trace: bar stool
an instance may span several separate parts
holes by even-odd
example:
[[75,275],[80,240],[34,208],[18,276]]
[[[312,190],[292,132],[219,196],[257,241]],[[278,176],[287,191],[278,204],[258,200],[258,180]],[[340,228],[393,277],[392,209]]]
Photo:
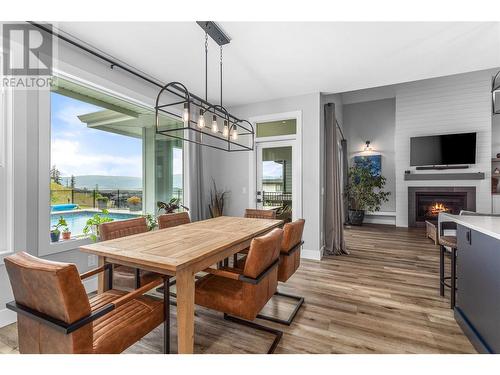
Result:
[[[455,306],[456,290],[456,269],[457,247],[457,240],[456,236],[444,236],[441,232],[439,236],[440,256],[440,295],[444,297],[444,286],[450,288],[450,307],[452,310]],[[451,257],[451,269],[450,276],[445,276],[445,263],[445,253]],[[450,280],[449,284],[448,285],[447,280]],[[443,227],[441,225],[441,231]],[[446,224],[451,224],[447,222]]]

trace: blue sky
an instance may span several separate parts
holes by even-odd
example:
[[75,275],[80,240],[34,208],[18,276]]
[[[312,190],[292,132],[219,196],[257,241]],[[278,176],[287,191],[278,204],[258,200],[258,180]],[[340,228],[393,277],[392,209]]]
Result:
[[[98,175],[142,177],[142,139],[133,138],[94,129],[87,128],[85,124],[80,121],[77,116],[104,109],[102,108],[55,93],[51,93],[51,140],[52,144],[51,151],[51,165],[56,165],[63,176],[78,175]],[[182,174],[182,151],[174,153],[174,174]]]
[[142,151],[141,140],[98,130],[87,128],[85,124],[80,121],[76,116],[102,110],[102,108],[55,93],[51,93],[51,139],[52,143],[51,154],[51,165],[56,165],[63,176],[75,175],[105,175],[142,177]]

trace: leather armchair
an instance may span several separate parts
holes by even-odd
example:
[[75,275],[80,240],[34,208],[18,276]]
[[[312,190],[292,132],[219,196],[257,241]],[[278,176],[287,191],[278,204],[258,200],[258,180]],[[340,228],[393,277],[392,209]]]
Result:
[[[88,298],[81,280],[111,269],[110,264],[79,276],[76,265],[39,259],[26,253],[19,253],[5,258],[5,263],[15,298],[14,302],[7,303],[7,307],[17,313],[18,323],[19,349],[21,353],[37,354],[48,353],[109,353],[120,353],[140,339],[167,319],[169,306],[162,301],[142,294],[162,283],[163,279],[157,279],[130,293],[113,289],[101,294]],[[167,341],[164,349],[168,349]]]
[[188,212],[182,212],[178,213],[166,214],[158,216],[158,223],[159,229],[163,229],[173,227],[180,225],[187,224],[191,223],[190,217]]
[[226,319],[274,334],[276,338],[268,353],[272,353],[280,340],[282,332],[247,321],[256,319],[258,314],[276,291],[278,279],[278,269],[280,249],[283,236],[283,229],[275,229],[269,233],[252,240],[243,268],[233,268],[225,267],[220,269],[206,268],[207,275],[201,278],[196,282],[195,295],[195,303],[202,306],[218,311],[223,312]]
[[[140,270],[125,266],[119,265],[115,265],[113,271],[113,284],[116,289],[128,291],[138,288],[142,285],[147,284],[161,277],[160,275],[149,271]],[[99,228],[100,237],[102,241],[105,241],[132,235],[147,232],[148,228],[146,218],[142,217],[132,219],[117,221],[101,224]]]

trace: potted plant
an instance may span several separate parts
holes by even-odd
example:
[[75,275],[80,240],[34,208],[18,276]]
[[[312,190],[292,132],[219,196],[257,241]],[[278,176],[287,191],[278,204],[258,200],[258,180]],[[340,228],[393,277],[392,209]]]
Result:
[[51,242],[58,242],[60,238],[60,233],[61,233],[59,228],[68,226],[64,218],[61,216],[56,224],[51,227],[53,228],[50,232]]
[[99,226],[100,224],[113,221],[113,219],[109,217],[109,212],[105,209],[100,213],[96,213],[94,216],[87,220],[86,225],[83,230],[83,233],[88,236],[95,242],[99,237]]
[[62,234],[63,240],[69,240],[71,237],[71,232],[67,226],[63,228]]
[[105,196],[100,195],[96,197],[98,207],[100,210],[104,210],[107,209],[107,205],[108,205],[109,198]]
[[142,208],[141,202],[141,198],[137,196],[132,196],[127,199],[128,206],[131,212],[132,211],[140,211]]
[[215,218],[223,215],[224,204],[225,196],[227,192],[218,190],[214,179],[212,179],[213,186],[210,190],[210,196],[209,211],[211,218]]
[[157,203],[158,213],[158,215],[162,209],[166,214],[173,213],[181,207],[187,211],[189,211],[189,208],[181,204],[180,203],[180,199],[178,198],[172,198],[168,203],[159,201]]
[[373,169],[369,160],[364,160],[349,168],[348,175],[348,181],[345,193],[348,201],[348,211],[349,223],[353,225],[362,225],[366,210],[371,211],[379,211],[381,203],[388,201],[388,196],[391,194],[382,190],[386,182],[386,178],[379,174],[373,173]]

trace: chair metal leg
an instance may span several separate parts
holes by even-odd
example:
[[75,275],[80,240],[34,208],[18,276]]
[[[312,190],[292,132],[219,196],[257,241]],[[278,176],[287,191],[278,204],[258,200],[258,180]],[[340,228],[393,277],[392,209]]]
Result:
[[451,278],[450,282],[451,284],[450,309],[454,309],[455,305],[456,293],[456,261],[457,249],[452,247],[451,252]]
[[290,326],[293,321],[300,308],[304,302],[305,301],[304,297],[293,295],[282,293],[278,291],[276,291],[274,295],[275,295],[292,299],[296,300],[299,302],[295,305],[294,309],[291,314],[287,320],[281,319],[271,316],[260,314],[257,315],[257,318],[266,320]]
[[246,326],[275,335],[275,339],[268,350],[267,354],[273,354],[276,348],[282,337],[283,333],[282,331],[268,327],[249,321],[232,316],[224,313],[224,319],[239,324]]
[[444,258],[445,250],[444,246],[441,245],[440,248],[440,295],[443,296],[444,296],[444,278],[445,280],[444,273]]
[[140,270],[141,269],[136,268],[135,271],[135,279],[136,289],[140,288],[141,287]]
[[164,354],[170,354],[170,277],[166,276],[164,279],[163,291],[164,305]]

